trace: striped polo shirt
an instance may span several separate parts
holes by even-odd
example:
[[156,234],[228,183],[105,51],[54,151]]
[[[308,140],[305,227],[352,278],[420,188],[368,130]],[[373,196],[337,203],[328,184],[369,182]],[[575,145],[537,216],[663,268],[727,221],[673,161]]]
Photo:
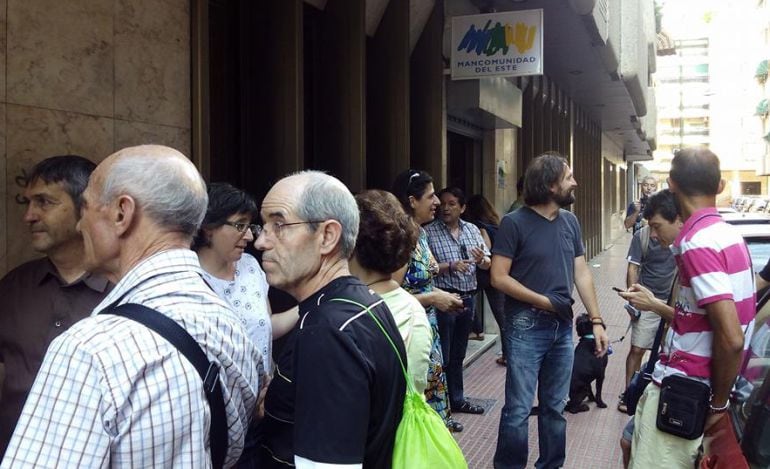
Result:
[[742,238],[733,227],[723,221],[714,207],[697,210],[687,220],[672,247],[680,274],[681,289],[675,308],[675,315],[653,374],[653,380],[659,384],[666,375],[681,374],[710,383],[713,333],[705,308],[709,304],[722,300],[734,300],[739,321],[746,335],[744,349],[748,348],[755,312],[754,280],[749,252]]

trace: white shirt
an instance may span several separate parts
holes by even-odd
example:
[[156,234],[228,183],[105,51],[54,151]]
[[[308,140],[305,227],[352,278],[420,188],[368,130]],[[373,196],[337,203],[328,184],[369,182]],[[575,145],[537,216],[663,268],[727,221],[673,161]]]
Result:
[[204,277],[211,287],[221,298],[226,300],[238,316],[248,335],[257,346],[262,355],[264,369],[268,371],[272,370],[271,366],[272,348],[272,328],[268,306],[268,284],[264,272],[255,258],[249,254],[243,254],[236,264],[236,268],[233,280],[227,280],[216,277],[204,270]]
[[113,304],[138,303],[153,308],[175,320],[200,344],[210,360],[219,364],[229,432],[225,467],[233,465],[242,452],[244,437],[256,404],[261,357],[234,314],[205,284],[196,254],[184,248],[158,253],[144,260],[128,273],[89,317],[78,322],[52,342],[24,407],[20,419],[0,467],[11,469],[31,467],[55,468],[145,468],[156,467],[211,468],[209,444],[210,411],[199,374],[186,358],[170,343],[140,323],[122,317],[98,313]]

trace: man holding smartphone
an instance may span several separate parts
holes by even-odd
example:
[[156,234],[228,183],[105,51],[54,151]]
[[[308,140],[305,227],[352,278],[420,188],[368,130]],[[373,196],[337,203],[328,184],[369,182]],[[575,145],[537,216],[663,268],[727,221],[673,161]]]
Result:
[[[656,298],[666,302],[676,270],[676,263],[672,251],[666,246],[662,246],[657,236],[650,236],[650,227],[646,226],[635,232],[627,254],[627,288],[637,283],[649,288]],[[636,315],[631,317],[631,347],[626,358],[624,391],[628,386],[634,372],[640,368],[643,356],[653,345],[660,318],[654,312],[636,310]],[[675,205],[673,203],[660,208],[661,214],[666,220],[674,221],[678,216]],[[620,394],[617,409],[626,414],[627,408],[624,392]]]
[[448,393],[452,412],[479,414],[484,412],[484,408],[472,404],[465,399],[463,388],[463,363],[467,349],[468,337],[472,328],[475,306],[475,294],[477,289],[476,268],[487,270],[491,266],[490,254],[477,227],[471,223],[466,222],[460,218],[465,209],[465,196],[462,190],[454,187],[444,189],[438,194],[441,202],[439,218],[426,227],[430,249],[439,264],[439,275],[434,278],[435,285],[443,290],[460,295],[465,307],[459,312],[446,312],[438,310],[437,317],[444,364],[447,376]]

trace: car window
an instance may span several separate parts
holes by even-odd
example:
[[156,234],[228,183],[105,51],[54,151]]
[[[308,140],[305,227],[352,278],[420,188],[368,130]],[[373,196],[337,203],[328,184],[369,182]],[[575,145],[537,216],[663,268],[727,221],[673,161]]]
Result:
[[762,384],[767,380],[770,369],[770,301],[766,301],[770,295],[765,294],[758,303],[758,310],[751,336],[748,350],[742,371],[736,383],[734,396],[738,402],[734,415],[736,419],[736,424],[744,431],[748,430],[745,426],[752,412],[758,408],[757,404],[765,403],[770,397],[768,395],[769,387]]
[[756,273],[762,270],[762,269],[770,259],[770,239],[763,238],[759,239],[746,239],[747,244],[752,262],[754,272]]

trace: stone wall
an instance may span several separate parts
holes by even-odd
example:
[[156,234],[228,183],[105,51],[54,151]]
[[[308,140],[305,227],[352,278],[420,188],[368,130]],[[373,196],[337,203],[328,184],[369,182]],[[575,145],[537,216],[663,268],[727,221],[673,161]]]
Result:
[[185,0],[0,0],[0,187],[5,201],[0,206],[0,275],[36,255],[29,247],[27,228],[22,221],[23,209],[14,199],[22,191],[15,181],[22,171],[50,155],[73,153],[83,155],[97,162],[117,149],[141,143],[160,143],[170,145],[189,155],[191,143],[190,62],[190,2]]

